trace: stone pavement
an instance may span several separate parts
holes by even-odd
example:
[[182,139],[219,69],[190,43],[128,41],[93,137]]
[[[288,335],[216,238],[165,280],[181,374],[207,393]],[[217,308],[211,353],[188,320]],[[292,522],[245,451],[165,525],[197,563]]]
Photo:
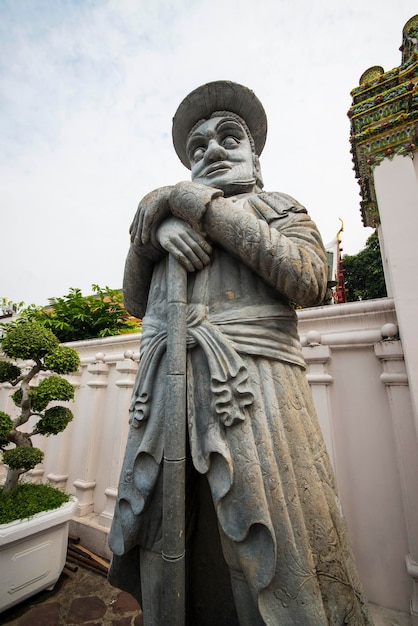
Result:
[[72,571],[66,567],[57,583],[52,591],[44,591],[24,602],[0,614],[0,626],[79,626],[83,625],[96,626],[143,626],[142,612],[138,604],[131,595],[112,587],[107,581],[105,574],[82,565],[69,564],[71,568],[77,571]]

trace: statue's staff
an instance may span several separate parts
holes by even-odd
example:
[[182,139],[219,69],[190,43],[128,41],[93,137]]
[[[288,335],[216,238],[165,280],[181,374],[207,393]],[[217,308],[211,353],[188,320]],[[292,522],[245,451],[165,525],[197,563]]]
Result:
[[186,344],[187,271],[170,253],[168,262],[167,333],[167,382],[164,433],[163,505],[163,542],[162,546],[163,566],[162,593],[162,609],[163,623],[168,626],[184,626],[185,622],[185,482],[186,448]]

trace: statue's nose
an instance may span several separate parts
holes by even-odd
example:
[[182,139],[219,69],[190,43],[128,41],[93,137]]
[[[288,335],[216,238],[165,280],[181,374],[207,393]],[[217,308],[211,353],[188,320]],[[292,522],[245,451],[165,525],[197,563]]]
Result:
[[214,139],[210,139],[205,155],[205,158],[209,161],[213,162],[214,161],[218,161],[226,159],[227,155],[227,151]]

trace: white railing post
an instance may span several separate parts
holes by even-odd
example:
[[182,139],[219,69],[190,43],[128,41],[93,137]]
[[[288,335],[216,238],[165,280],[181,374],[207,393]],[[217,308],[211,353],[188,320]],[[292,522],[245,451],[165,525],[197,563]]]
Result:
[[410,395],[402,345],[399,340],[378,342],[374,347],[375,354],[382,364],[383,371],[380,378],[386,389],[388,397],[392,421],[398,468],[400,479],[405,520],[407,529],[408,553],[406,557],[407,572],[412,577],[411,614],[414,626],[418,625],[418,476],[418,444],[414,422],[411,399]]
[[327,371],[327,365],[330,359],[331,351],[329,346],[321,345],[321,335],[316,331],[309,331],[306,336],[307,346],[303,348],[303,355],[308,367],[307,378],[310,385],[315,406],[329,457],[335,472],[336,471],[332,414],[331,405],[329,394],[329,386],[333,384],[333,378]]
[[105,363],[103,352],[95,355],[95,362],[87,365],[87,371],[91,378],[85,383],[86,387],[79,391],[83,394],[78,407],[79,416],[78,427],[82,429],[80,436],[77,440],[79,451],[78,457],[82,459],[78,468],[78,476],[73,483],[79,503],[76,514],[81,517],[94,511],[94,491],[97,481],[98,457],[100,453],[100,443],[102,431],[101,422],[106,400],[105,396],[108,383],[109,366]]
[[110,468],[110,472],[108,476],[108,484],[104,492],[106,499],[105,505],[99,516],[99,523],[105,527],[110,528],[113,516],[116,499],[119,476],[124,454],[128,430],[128,426],[129,406],[138,365],[137,359],[135,354],[131,349],[124,352],[124,360],[116,362],[116,372],[121,375],[114,383],[117,388],[116,392],[117,396],[114,406],[114,425],[112,433],[112,446],[111,455],[108,461]]
[[[44,462],[46,478],[54,487],[67,490],[71,485],[68,485],[69,473],[69,469],[71,465],[71,453],[74,442],[73,437],[74,421],[73,421],[66,427],[65,431],[53,437],[47,438],[46,443],[43,437],[39,436],[39,445],[44,445],[45,457]],[[73,401],[67,403],[68,408],[73,412],[73,420],[76,419],[77,411],[77,396],[81,381],[81,373],[77,372],[66,377],[73,386],[75,393]]]

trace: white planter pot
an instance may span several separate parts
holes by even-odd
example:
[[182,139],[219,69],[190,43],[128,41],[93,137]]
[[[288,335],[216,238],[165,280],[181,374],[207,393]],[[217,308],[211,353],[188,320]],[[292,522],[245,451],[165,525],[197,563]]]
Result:
[[70,520],[77,506],[76,498],[51,511],[39,513],[28,520],[21,520],[6,524],[0,525],[0,612],[5,610],[43,590],[52,588],[57,581],[65,565],[67,548],[69,525]]

